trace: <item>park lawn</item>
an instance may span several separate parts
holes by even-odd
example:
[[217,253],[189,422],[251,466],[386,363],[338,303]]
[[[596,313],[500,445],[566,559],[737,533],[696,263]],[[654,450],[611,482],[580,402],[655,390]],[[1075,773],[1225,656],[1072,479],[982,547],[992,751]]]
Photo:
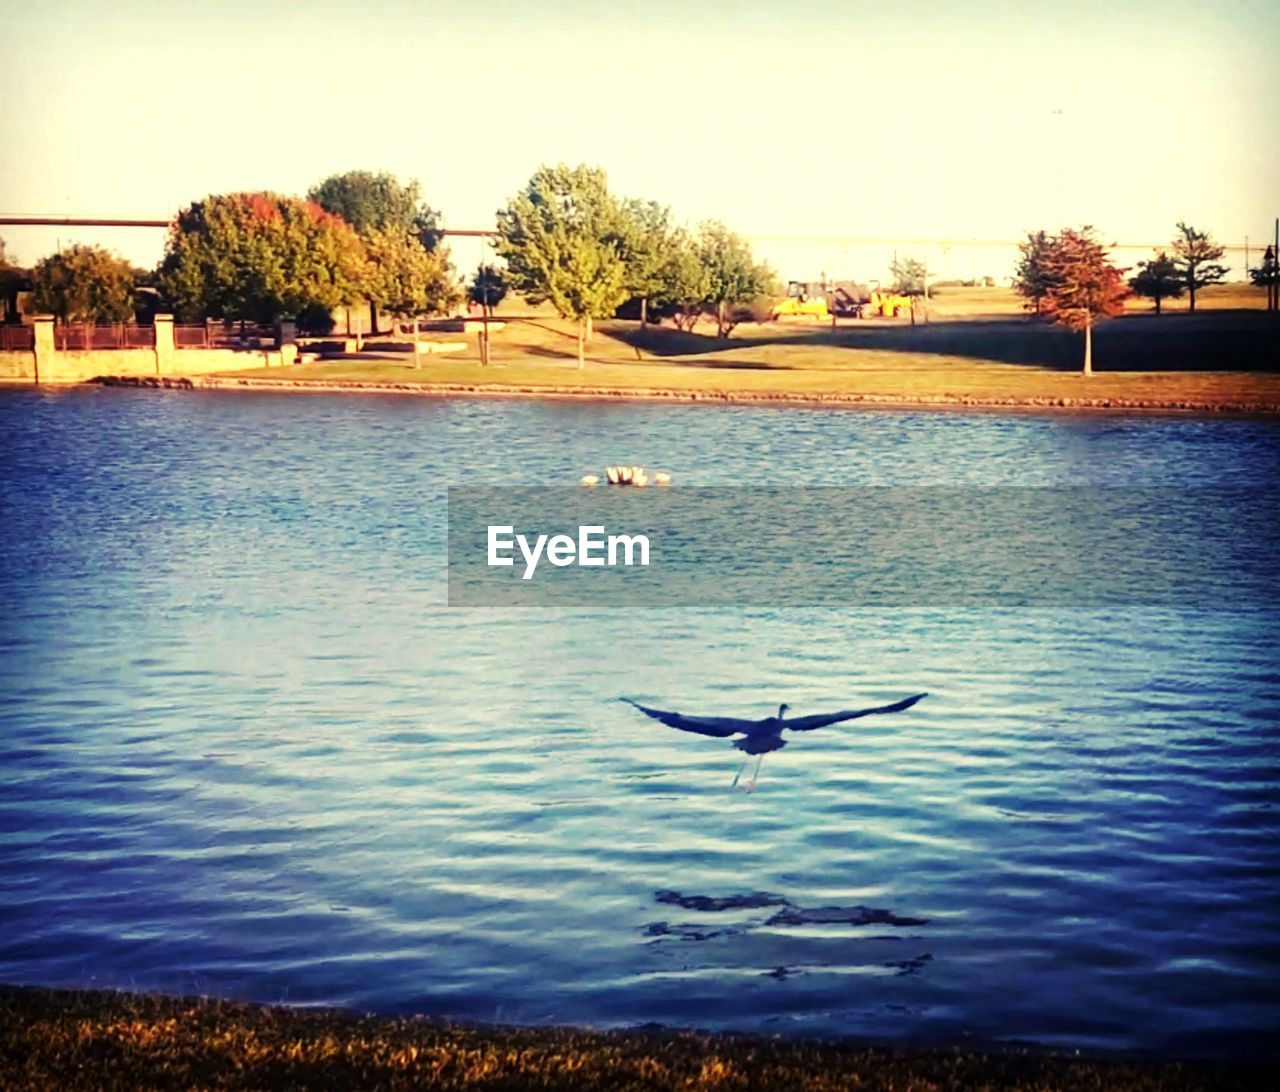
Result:
[[[976,287],[942,286],[931,293],[930,313],[937,318],[964,318],[976,316],[1015,316],[1025,314],[1024,300],[1010,287]],[[1196,293],[1196,314],[1229,310],[1266,310],[1266,290],[1241,282],[1206,286]],[[1154,301],[1131,294],[1125,301],[1125,309],[1128,314],[1154,313]],[[1185,295],[1181,299],[1162,300],[1162,311],[1169,314],[1186,314],[1189,309],[1189,302]]]
[[814,323],[744,324],[725,341],[708,332],[683,333],[666,327],[641,331],[636,322],[601,322],[588,347],[587,367],[577,369],[574,324],[551,318],[512,320],[492,335],[492,366],[480,367],[474,334],[463,353],[424,357],[421,368],[414,368],[407,353],[400,359],[346,357],[293,366],[228,373],[226,378],[285,380],[300,386],[358,384],[571,394],[575,393],[722,397],[1018,404],[1104,402],[1214,408],[1280,406],[1280,333],[1266,315],[1231,313],[1214,316],[1135,316],[1103,325],[1095,338],[1095,375],[1079,375],[1081,337],[1025,318],[910,324],[885,320],[843,323],[835,328]]

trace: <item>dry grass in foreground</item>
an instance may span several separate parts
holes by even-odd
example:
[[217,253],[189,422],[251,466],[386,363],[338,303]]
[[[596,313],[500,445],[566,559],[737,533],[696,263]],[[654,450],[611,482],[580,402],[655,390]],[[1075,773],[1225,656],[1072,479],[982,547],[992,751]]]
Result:
[[827,1042],[665,1031],[595,1032],[569,1028],[460,1027],[421,1019],[378,1018],[328,1010],[306,1010],[107,992],[0,987],[0,1085],[7,1089],[417,1089],[754,1089],[1015,1090],[1208,1090],[1262,1087],[1261,1071],[1234,1064],[1102,1060],[1027,1051],[913,1051]]

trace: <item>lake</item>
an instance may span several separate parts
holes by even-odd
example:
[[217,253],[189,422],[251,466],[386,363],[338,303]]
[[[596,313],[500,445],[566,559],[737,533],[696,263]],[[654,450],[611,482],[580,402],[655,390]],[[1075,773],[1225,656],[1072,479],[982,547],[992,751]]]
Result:
[[[924,413],[366,396],[69,390],[0,392],[4,476],[0,505],[0,981],[58,986],[107,986],[519,1023],[666,1024],[928,1042],[1030,1040],[1055,1046],[1209,1055],[1264,1053],[1280,1016],[1276,907],[1280,701],[1276,609],[1222,597],[1159,607],[859,606],[475,610],[446,605],[446,488],[461,485],[569,485],[615,461],[671,470],[678,486],[1255,486],[1274,484],[1280,464],[1280,422],[1265,419]],[[924,689],[930,696],[910,711],[808,733],[766,760],[753,795],[729,788],[740,757],[727,741],[678,732],[642,717],[618,696],[686,712],[765,716],[786,700],[798,714],[887,702]]]

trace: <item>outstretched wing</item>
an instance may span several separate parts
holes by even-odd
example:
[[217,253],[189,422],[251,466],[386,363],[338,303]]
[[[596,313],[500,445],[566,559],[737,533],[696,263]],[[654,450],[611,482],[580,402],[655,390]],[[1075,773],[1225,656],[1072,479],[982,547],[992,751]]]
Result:
[[709,717],[689,716],[671,711],[665,711],[645,706],[626,697],[620,699],[636,708],[648,716],[674,728],[713,737],[728,737],[738,733],[749,733],[761,725],[763,721],[724,717]]
[[848,710],[827,714],[818,714],[806,717],[788,718],[783,721],[783,727],[790,730],[803,731],[816,729],[840,722],[858,718],[869,715],[900,712],[913,706],[927,694],[920,693],[900,701],[888,705],[858,710]]

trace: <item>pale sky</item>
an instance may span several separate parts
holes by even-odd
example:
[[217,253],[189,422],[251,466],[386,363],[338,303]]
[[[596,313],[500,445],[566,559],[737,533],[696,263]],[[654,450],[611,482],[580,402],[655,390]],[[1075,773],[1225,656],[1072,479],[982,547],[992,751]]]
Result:
[[[783,275],[877,275],[847,266],[883,260],[840,237],[1014,239],[1033,229],[1092,222],[1110,242],[1168,240],[1179,218],[1208,229],[1222,242],[1260,245],[1280,211],[1280,136],[1275,87],[1280,71],[1280,4],[1247,0],[1084,0],[1059,4],[980,2],[649,2],[627,10],[569,0],[466,4],[395,0],[331,3],[0,0],[0,213],[163,217],[212,192],[265,189],[299,194],[331,172],[361,167],[416,178],[449,227],[492,227],[494,211],[544,162],[585,162],[605,167],[615,191],[668,203],[679,221],[717,217],[751,238]],[[146,266],[160,257],[164,232],[0,227],[12,257],[28,263],[70,241],[99,242]],[[976,247],[950,256],[964,270],[988,263]],[[455,248],[461,266],[474,267],[479,249]]]

